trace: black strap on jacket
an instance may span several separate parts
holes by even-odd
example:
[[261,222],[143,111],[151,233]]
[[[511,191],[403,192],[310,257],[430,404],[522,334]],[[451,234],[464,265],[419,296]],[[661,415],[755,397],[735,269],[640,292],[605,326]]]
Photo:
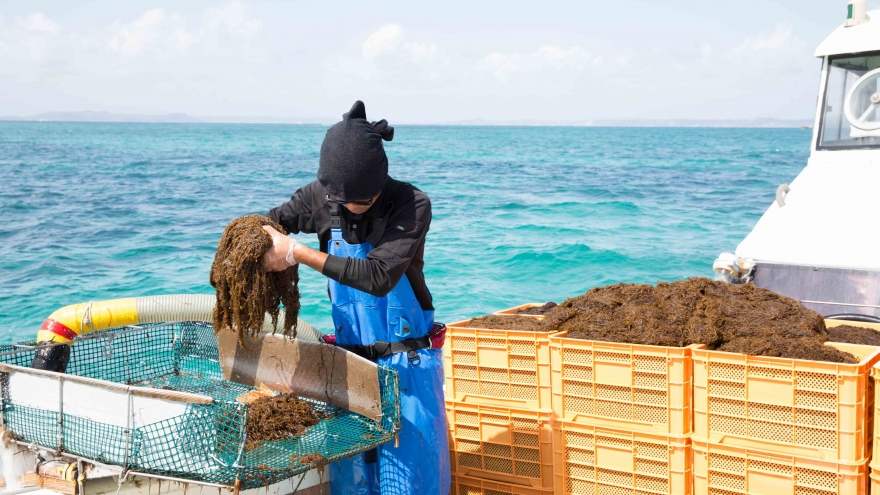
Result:
[[331,224],[330,222],[331,229],[337,229],[341,230],[342,222],[340,212],[340,205],[334,202],[330,202],[329,206],[330,208],[330,212]]
[[418,338],[412,338],[397,342],[390,342],[378,341],[371,345],[345,345],[337,344],[337,346],[372,361],[399,353],[413,353],[418,350],[431,348],[431,343],[429,335]]

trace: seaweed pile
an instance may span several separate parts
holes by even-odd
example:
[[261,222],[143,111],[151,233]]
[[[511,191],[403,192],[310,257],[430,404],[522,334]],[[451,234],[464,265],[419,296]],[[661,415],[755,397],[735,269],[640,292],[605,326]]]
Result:
[[828,340],[834,342],[843,342],[853,344],[876,346],[880,346],[880,332],[869,328],[849,325],[845,324],[827,328],[828,336]]
[[568,337],[593,340],[680,347],[698,343],[710,345],[721,351],[758,355],[843,363],[858,362],[852,355],[824,345],[828,335],[822,316],[808,309],[797,301],[751,284],[737,285],[714,281],[704,278],[692,278],[687,280],[659,283],[656,287],[644,284],[618,284],[592,289],[583,295],[569,299],[547,313],[542,323],[547,331],[569,331]]
[[568,299],[557,306],[551,303],[535,309],[545,316],[543,320],[518,316],[485,316],[472,319],[467,325],[473,327],[551,332],[567,331],[569,338],[636,344],[679,347],[695,344],[706,344],[720,351],[757,355],[853,364],[859,361],[854,356],[823,343],[827,341],[867,345],[880,345],[880,332],[848,325],[826,328],[823,317],[795,300],[750,284],[739,285],[713,281],[705,277],[671,282],[661,282],[656,285],[623,283],[592,289],[582,295]]
[[300,296],[298,288],[298,270],[296,265],[279,272],[265,272],[261,265],[262,255],[272,246],[272,238],[261,226],[268,225],[285,234],[285,230],[277,223],[262,215],[249,215],[234,220],[226,227],[220,240],[210,273],[210,284],[216,289],[216,301],[213,318],[215,332],[225,329],[237,331],[240,341],[244,335],[256,335],[261,332],[266,313],[270,314],[273,330],[278,331],[278,321],[282,303],[285,311],[284,325],[280,332],[286,336],[295,337],[297,316],[300,308]]
[[524,317],[517,315],[488,315],[479,317],[473,318],[467,323],[467,327],[472,328],[477,328],[507,330],[544,331],[541,325],[541,321],[537,319]]
[[554,302],[550,301],[540,306],[529,307],[518,310],[513,314],[517,315],[543,315],[558,305]]
[[278,395],[259,398],[249,403],[248,411],[246,449],[250,450],[265,442],[278,441],[292,438],[302,435],[308,428],[318,424],[324,418],[323,414],[316,411],[312,403],[302,400],[291,394]]

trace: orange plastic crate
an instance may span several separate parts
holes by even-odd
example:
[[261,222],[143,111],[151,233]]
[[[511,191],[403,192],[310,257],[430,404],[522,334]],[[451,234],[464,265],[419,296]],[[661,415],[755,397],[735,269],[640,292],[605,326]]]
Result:
[[737,494],[760,495],[868,495],[868,465],[866,461],[856,464],[839,463],[745,448],[704,442],[692,438],[693,453],[694,495],[730,495]]
[[[877,395],[880,391],[880,387],[875,387],[875,382],[880,376],[880,359],[878,363],[873,366],[871,370],[871,375],[874,380],[869,380],[868,384],[869,388],[868,396],[873,398],[873,414],[869,415],[870,428],[873,432],[873,437],[871,440],[873,453],[871,463],[871,470],[880,470],[880,440],[880,424],[875,420],[878,415],[877,409],[880,405]],[[861,326],[880,331],[880,324],[844,321],[840,320],[825,320],[828,327],[843,324]],[[880,481],[880,473],[875,473],[872,471],[872,492],[874,491],[875,477]],[[878,490],[876,495],[880,495],[880,490]],[[873,392],[869,389],[873,386]]]
[[[872,469],[880,470],[880,424],[876,419],[880,413],[876,410],[880,407],[880,401],[877,397],[877,394],[880,394],[880,387],[876,387],[876,382],[880,377],[880,362],[872,368],[871,373],[873,380],[869,381],[869,387],[873,387],[873,393],[868,393],[874,397],[873,408],[873,413],[869,419],[872,421],[873,438],[872,439],[872,454],[871,465]],[[880,481],[880,473],[877,473],[878,479]],[[879,490],[876,495],[880,495]]]
[[457,475],[453,475],[450,495],[553,495],[553,490],[544,490],[531,488],[515,485],[500,483],[488,480],[474,478]]
[[577,494],[625,494],[642,495],[655,494],[688,495],[692,493],[692,465],[690,439],[686,436],[677,437],[644,433],[565,422],[553,422],[554,473],[556,495]]
[[872,467],[869,477],[870,479],[870,495],[880,495],[880,473],[877,473],[875,469]]
[[681,348],[604,342],[567,338],[567,331],[550,335],[552,394],[552,409],[557,418],[562,420],[665,435],[685,435],[691,433],[692,399],[692,349],[705,347],[701,345]]
[[[493,313],[495,315],[515,315],[516,312],[520,310],[535,307],[539,307],[544,305],[544,303],[527,303],[515,307],[503,310]],[[544,315],[517,315],[525,317],[537,319],[542,319]]]
[[446,380],[446,397],[450,400],[463,402],[551,411],[549,334],[544,332],[481,329],[464,327],[467,321],[448,324],[444,354],[444,365]]
[[457,475],[475,477],[536,488],[545,489],[553,487],[553,458],[550,413],[446,401],[450,439],[450,452],[452,472]]
[[869,375],[871,367],[880,359],[880,347],[835,343],[827,343],[859,358],[859,364],[842,364],[738,354],[698,349],[693,350],[694,370],[694,437],[702,441],[757,449],[836,462],[860,463],[870,456],[873,396],[870,392]]

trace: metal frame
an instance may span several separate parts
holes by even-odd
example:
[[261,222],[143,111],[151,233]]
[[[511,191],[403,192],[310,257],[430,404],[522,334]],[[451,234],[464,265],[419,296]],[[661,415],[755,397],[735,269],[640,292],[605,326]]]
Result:
[[854,313],[875,316],[880,316],[880,270],[851,269],[758,262],[753,280],[756,285],[795,299],[824,316],[837,313]]
[[105,464],[94,460],[54,449],[38,445],[17,440],[11,442],[18,445],[29,451],[33,448],[37,448],[49,452],[58,457],[65,457],[80,461],[87,462],[112,472],[116,472],[120,477],[127,476],[134,476],[151,478],[205,486],[220,489],[234,490],[234,486],[230,485],[224,485],[206,482],[166,476],[144,473],[132,470],[127,471],[121,466]]
[[[63,446],[62,428],[63,416],[64,382],[77,382],[120,392],[124,392],[128,395],[126,417],[127,426],[126,432],[129,436],[129,440],[126,444],[125,458],[127,463],[130,452],[130,434],[132,427],[131,401],[133,396],[142,396],[179,402],[199,404],[209,404],[213,402],[213,398],[203,395],[185,392],[152,389],[148,387],[140,387],[104,380],[8,364],[0,364],[0,374],[22,373],[58,379],[58,401],[59,447]],[[16,440],[11,441],[27,449],[38,448],[52,453],[57,456],[62,456],[97,465],[123,476],[131,475],[187,483],[191,483],[210,487],[233,490],[232,486],[132,471],[126,471],[125,467],[107,464],[66,452],[60,449]],[[42,347],[53,347],[61,345],[73,345],[70,343],[48,343],[44,345],[14,345],[19,349],[0,353],[0,357],[24,352],[29,352]],[[114,332],[113,337],[123,334],[145,331],[177,322],[169,322],[143,326],[135,325],[126,326],[124,330]],[[108,339],[110,335],[96,332],[77,338],[74,342],[103,338]],[[4,381],[0,386],[5,387],[9,385]]]
[[825,133],[825,126],[827,102],[828,81],[833,61],[842,58],[850,58],[863,56],[867,57],[880,55],[880,51],[867,51],[863,52],[846,54],[837,54],[823,57],[823,66],[821,78],[821,83],[819,99],[820,103],[818,119],[816,123],[817,127],[816,137],[814,147],[815,151],[839,151],[862,150],[875,150],[880,148],[880,145],[857,145],[835,146],[824,146],[821,144]]
[[112,330],[113,337],[110,337],[110,333],[107,333],[103,330],[78,336],[71,342],[53,342],[39,343],[35,345],[11,344],[18,349],[0,353],[0,357],[34,350],[49,347],[55,347],[65,345],[72,345],[87,340],[102,338],[106,339],[121,335],[139,331],[149,330],[154,328],[177,324],[186,322],[188,320],[174,320],[176,321],[162,322],[146,325],[128,325],[121,327],[126,330],[108,329],[106,330]]

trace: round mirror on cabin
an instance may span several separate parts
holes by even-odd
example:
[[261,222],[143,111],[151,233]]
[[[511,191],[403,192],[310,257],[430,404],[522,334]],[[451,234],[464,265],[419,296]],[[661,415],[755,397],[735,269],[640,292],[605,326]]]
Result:
[[867,73],[859,79],[849,92],[844,106],[845,114],[852,126],[865,131],[871,131],[880,129],[880,67]]

